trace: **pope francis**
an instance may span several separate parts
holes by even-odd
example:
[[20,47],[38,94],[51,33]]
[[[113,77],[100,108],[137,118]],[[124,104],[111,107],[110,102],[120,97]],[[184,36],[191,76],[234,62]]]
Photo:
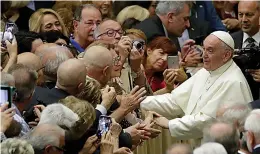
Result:
[[204,49],[203,53],[204,67],[188,80],[175,89],[169,94],[153,96],[148,96],[141,104],[141,108],[148,111],[154,111],[161,115],[161,116],[155,118],[156,123],[164,128],[169,129],[171,136],[177,139],[182,140],[192,139],[199,140],[202,138],[202,130],[207,123],[213,121],[216,117],[216,112],[219,106],[223,104],[248,103],[252,101],[252,95],[246,79],[238,66],[232,60],[234,48],[234,41],[228,32],[217,31],[210,34],[204,41]]

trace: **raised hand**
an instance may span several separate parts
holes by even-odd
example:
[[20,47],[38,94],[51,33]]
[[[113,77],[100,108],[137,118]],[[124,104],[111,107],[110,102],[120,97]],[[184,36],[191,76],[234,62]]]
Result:
[[101,144],[100,143],[96,141],[98,141],[98,137],[96,135],[92,135],[94,136],[89,137],[85,143],[82,149],[79,153],[80,154],[92,154],[96,151],[97,147]]
[[113,154],[114,145],[113,142],[112,138],[111,133],[110,131],[107,132],[102,134],[101,140],[100,151],[101,154]]
[[122,110],[126,111],[126,114],[132,111],[137,108],[140,104],[145,98],[146,91],[144,87],[139,89],[139,86],[135,86],[130,93],[126,95],[122,95],[121,99],[121,103],[119,108],[124,109]]
[[0,108],[1,112],[0,111],[1,117],[1,123],[0,132],[3,132],[4,133],[10,126],[12,122],[13,118],[13,117],[15,114],[14,108],[9,108],[8,110],[8,102],[7,104],[3,104]]
[[116,99],[116,95],[117,95],[115,90],[114,87],[109,87],[108,84],[105,88],[104,90],[103,88],[102,95],[102,100],[101,104],[108,110],[115,101]]

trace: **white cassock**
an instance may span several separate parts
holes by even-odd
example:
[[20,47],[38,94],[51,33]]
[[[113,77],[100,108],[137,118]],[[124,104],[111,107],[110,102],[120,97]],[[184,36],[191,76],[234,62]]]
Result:
[[[188,80],[174,90],[169,94],[160,95],[154,96],[148,96],[141,104],[141,108],[145,110],[155,111],[165,117],[172,120],[169,121],[169,129],[172,137],[182,140],[193,139],[202,139],[202,131],[205,125],[210,122],[216,118],[216,112],[219,106],[223,104],[250,103],[253,100],[251,92],[248,84],[244,76],[239,67],[235,64],[233,60],[227,61],[227,63],[216,70],[210,72],[203,68]],[[175,118],[180,117],[182,118]]]

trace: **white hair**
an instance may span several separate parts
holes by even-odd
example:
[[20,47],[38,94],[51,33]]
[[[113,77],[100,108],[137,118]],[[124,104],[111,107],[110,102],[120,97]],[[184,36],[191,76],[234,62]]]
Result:
[[39,124],[54,124],[59,126],[67,130],[71,130],[71,129],[76,123],[79,119],[79,116],[70,109],[67,107],[61,104],[57,103],[49,105],[43,110],[40,120]]
[[246,119],[244,128],[246,129],[244,130],[251,131],[255,134],[254,135],[256,140],[260,142],[260,120],[259,122],[260,116],[260,109],[256,109],[252,111],[251,111],[249,115]]
[[34,154],[34,150],[32,146],[33,145],[30,145],[27,141],[15,138],[10,138],[6,140],[0,144],[1,153],[4,154]]
[[251,111],[252,110],[249,106],[248,104],[236,104],[234,105],[233,105],[227,108],[225,112],[223,113],[222,118],[228,121],[232,122],[237,121],[239,125],[239,127],[245,126],[244,125],[246,118]]
[[34,130],[23,137],[24,138],[33,146],[35,153],[43,153],[44,148],[48,145],[56,146],[59,147],[60,145],[60,137],[65,137],[65,131],[58,126],[56,125],[48,125],[50,124],[44,125],[46,124],[41,125],[39,124]]
[[184,7],[187,2],[183,1],[160,1],[157,6],[155,12],[156,10],[156,14],[161,15],[165,15],[170,12],[174,12],[176,15],[180,13]]
[[[69,59],[69,57],[67,53],[63,51],[57,50],[56,52],[55,50],[56,58],[54,59],[48,59],[43,70],[43,73],[48,76],[51,76],[52,77],[57,75],[57,71],[60,64],[65,61]],[[48,54],[47,52],[46,54]]]
[[206,143],[197,148],[193,151],[193,154],[227,154],[227,153],[223,145],[219,144],[220,143],[208,142],[210,143]]

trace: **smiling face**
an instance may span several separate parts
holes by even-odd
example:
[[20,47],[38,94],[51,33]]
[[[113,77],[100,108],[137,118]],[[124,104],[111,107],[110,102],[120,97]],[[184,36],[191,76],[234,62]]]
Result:
[[231,51],[226,50],[222,43],[217,37],[213,35],[209,35],[204,41],[204,47],[203,56],[204,68],[208,71],[213,71],[217,69],[226,63],[232,56],[232,55]]
[[60,23],[56,16],[55,16],[52,14],[48,14],[44,15],[44,16],[42,20],[41,32],[44,32],[54,30],[62,32],[62,28]]
[[255,35],[259,30],[259,17],[260,15],[259,10],[259,6],[257,1],[240,1],[238,7],[238,18],[241,25],[241,27],[242,31],[243,31],[251,36]]

